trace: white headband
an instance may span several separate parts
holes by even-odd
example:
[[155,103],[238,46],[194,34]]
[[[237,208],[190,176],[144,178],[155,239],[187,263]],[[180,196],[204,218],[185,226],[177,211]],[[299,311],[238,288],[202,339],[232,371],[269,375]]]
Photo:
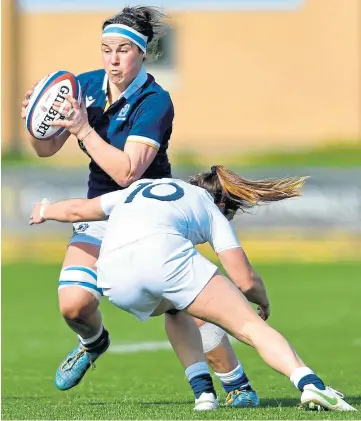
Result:
[[148,37],[147,37],[130,27],[126,25],[118,24],[110,24],[103,29],[102,38],[110,36],[117,36],[122,37],[128,39],[134,43],[146,54],[146,50]]

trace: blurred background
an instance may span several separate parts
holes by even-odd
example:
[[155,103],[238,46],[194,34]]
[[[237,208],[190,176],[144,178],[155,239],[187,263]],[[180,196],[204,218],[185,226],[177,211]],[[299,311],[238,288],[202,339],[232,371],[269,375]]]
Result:
[[[176,114],[169,150],[175,176],[185,178],[214,164],[223,164],[245,176],[253,178],[299,175],[310,175],[303,197],[259,208],[250,214],[238,216],[234,222],[241,239],[252,260],[259,261],[289,260],[302,261],[356,260],[361,258],[361,113],[360,0],[301,0],[166,1],[148,3],[164,7],[171,29],[160,45],[162,56],[158,61],[146,65],[147,69],[172,96]],[[90,0],[2,0],[2,194],[3,262],[40,259],[60,263],[71,231],[70,225],[50,223],[35,228],[26,225],[33,201],[46,196],[55,199],[86,196],[88,159],[78,148],[76,140],[71,137],[57,155],[46,159],[37,157],[25,139],[25,126],[20,117],[20,103],[27,88],[50,72],[62,69],[76,74],[101,67],[100,40],[102,22],[127,4],[132,6],[140,1]]]
[[[45,197],[55,200],[86,195],[88,160],[72,137],[53,158],[38,158],[25,139],[25,126],[20,117],[20,104],[26,90],[36,81],[57,70],[67,70],[76,74],[101,67],[100,39],[102,22],[128,4],[163,5],[172,29],[161,43],[162,56],[156,63],[147,63],[146,68],[172,96],[176,113],[169,151],[175,176],[184,179],[215,164],[223,164],[249,178],[309,175],[302,197],[261,207],[234,219],[234,224],[241,242],[258,273],[264,278],[270,298],[272,311],[269,323],[285,334],[300,354],[327,382],[346,394],[352,405],[360,405],[360,350],[361,242],[361,18],[361,0],[150,0],[146,2],[113,0],[2,0],[2,384],[2,419],[156,419],[193,418],[193,414],[182,415],[190,396],[183,370],[170,348],[161,317],[142,323],[102,299],[101,310],[112,338],[110,350],[76,389],[64,394],[57,392],[53,384],[55,369],[65,354],[75,346],[76,339],[59,314],[57,300],[57,280],[72,227],[68,224],[49,223],[30,228],[28,221],[33,202]],[[278,374],[264,365],[250,347],[234,344],[236,351],[261,398],[261,412],[246,414],[248,418],[307,418],[311,415],[286,412],[298,404],[297,391]],[[212,259],[210,248],[201,246],[202,252]],[[221,417],[239,417],[226,411]]]

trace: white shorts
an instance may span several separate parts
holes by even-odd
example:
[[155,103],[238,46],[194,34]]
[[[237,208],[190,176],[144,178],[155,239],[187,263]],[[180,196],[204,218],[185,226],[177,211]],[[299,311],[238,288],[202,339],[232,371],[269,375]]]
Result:
[[147,237],[112,251],[106,254],[101,254],[97,263],[98,281],[98,287],[103,288],[103,292],[113,304],[143,320],[147,319],[159,305],[163,298],[172,302],[176,309],[182,310],[192,303],[216,272],[217,267],[206,259],[196,250],[191,242],[183,237],[176,235],[159,234]]
[[106,231],[108,221],[107,220],[103,221],[96,221],[73,223],[73,234],[69,242],[69,245],[73,243],[86,243],[95,245],[100,247]]

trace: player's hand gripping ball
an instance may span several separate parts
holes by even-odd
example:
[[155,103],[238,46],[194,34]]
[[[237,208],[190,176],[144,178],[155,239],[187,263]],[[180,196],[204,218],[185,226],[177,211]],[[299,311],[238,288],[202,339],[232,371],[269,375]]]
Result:
[[81,88],[76,76],[69,72],[65,71],[59,71],[50,74],[39,82],[34,88],[26,93],[25,99],[22,104],[23,108],[22,112],[22,116],[26,118],[26,126],[30,134],[34,137],[41,140],[48,140],[60,135],[66,128],[60,125],[53,125],[53,124],[71,117],[74,112],[74,108],[70,102],[69,97],[73,98],[78,105],[81,101]]

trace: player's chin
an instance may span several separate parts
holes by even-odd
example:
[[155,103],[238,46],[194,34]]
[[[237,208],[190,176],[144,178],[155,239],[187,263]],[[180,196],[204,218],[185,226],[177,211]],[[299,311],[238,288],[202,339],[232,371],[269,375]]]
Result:
[[114,84],[118,84],[123,82],[124,80],[124,76],[121,74],[116,74],[108,73],[108,74],[110,81]]

